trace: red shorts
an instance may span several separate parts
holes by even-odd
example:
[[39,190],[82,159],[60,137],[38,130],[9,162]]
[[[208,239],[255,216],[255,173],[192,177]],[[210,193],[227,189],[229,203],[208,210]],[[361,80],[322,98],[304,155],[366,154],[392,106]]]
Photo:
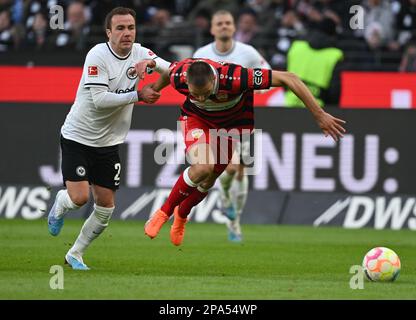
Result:
[[181,116],[179,119],[181,123],[181,127],[186,147],[186,153],[188,153],[190,148],[195,145],[202,144],[209,144],[214,157],[213,161],[215,172],[220,173],[225,170],[226,167],[230,162],[234,152],[237,147],[240,140],[240,131],[236,129],[227,130],[210,126],[198,117],[188,116]]

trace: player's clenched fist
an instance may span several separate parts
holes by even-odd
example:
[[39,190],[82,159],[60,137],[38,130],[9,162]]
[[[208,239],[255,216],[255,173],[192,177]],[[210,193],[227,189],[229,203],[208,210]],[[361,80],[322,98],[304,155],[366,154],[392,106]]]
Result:
[[133,68],[130,72],[130,75],[138,74],[137,75],[139,79],[144,79],[145,73],[147,69],[147,68],[154,69],[152,68],[156,67],[156,62],[152,59],[147,59],[136,63],[134,66],[134,70]]

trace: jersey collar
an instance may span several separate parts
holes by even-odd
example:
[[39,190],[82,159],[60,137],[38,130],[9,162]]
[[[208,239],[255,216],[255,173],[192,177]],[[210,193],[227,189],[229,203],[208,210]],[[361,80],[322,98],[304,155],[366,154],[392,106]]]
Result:
[[214,41],[212,44],[213,51],[218,55],[221,56],[226,56],[230,54],[234,51],[236,44],[235,40],[232,39],[232,44],[231,48],[227,51],[225,52],[221,52],[217,50],[216,46],[216,42]]
[[123,57],[118,55],[112,50],[111,45],[107,42],[106,44],[109,50],[112,54],[114,56],[118,59],[121,60],[126,60],[130,55],[132,51],[132,50],[125,56]]

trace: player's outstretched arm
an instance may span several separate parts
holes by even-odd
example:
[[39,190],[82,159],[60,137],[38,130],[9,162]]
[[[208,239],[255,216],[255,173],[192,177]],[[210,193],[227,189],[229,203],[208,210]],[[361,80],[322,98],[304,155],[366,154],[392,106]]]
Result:
[[157,80],[152,84],[152,88],[156,91],[158,92],[170,84],[169,73],[169,71],[164,71],[166,72],[162,72]]
[[313,115],[316,121],[326,136],[330,135],[335,141],[343,137],[343,135],[346,131],[341,124],[345,124],[344,120],[332,116],[321,108],[312,94],[305,84],[293,73],[272,70],[272,87],[285,86],[295,93],[298,98],[302,100],[305,105]]

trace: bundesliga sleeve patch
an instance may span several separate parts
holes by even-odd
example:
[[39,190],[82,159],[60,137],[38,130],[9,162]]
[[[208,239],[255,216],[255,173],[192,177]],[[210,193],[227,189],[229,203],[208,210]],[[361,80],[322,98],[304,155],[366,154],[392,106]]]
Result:
[[98,76],[98,67],[96,66],[88,66],[88,76]]

